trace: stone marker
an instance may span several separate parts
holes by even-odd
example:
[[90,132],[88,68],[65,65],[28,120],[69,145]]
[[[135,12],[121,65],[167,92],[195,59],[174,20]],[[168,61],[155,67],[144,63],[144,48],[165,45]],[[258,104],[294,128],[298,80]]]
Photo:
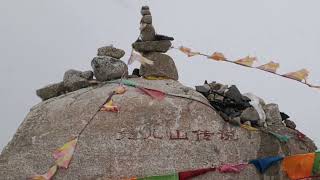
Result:
[[98,51],[97,55],[100,56],[108,56],[118,59],[122,58],[125,54],[125,51],[121,49],[116,48],[112,46],[104,46],[106,47],[102,47],[98,49]]
[[118,79],[122,77],[122,75],[127,76],[128,74],[128,68],[126,64],[124,62],[114,58],[106,56],[98,56],[100,57],[96,57],[92,60],[91,65],[93,69],[94,73],[95,76],[98,81],[107,81],[115,79]]
[[152,76],[170,78],[168,79],[178,80],[178,73],[174,62],[172,58],[169,56],[168,55],[155,52],[151,52],[153,53],[148,53],[144,55],[147,59],[151,60],[155,63],[152,65],[141,65],[140,70],[140,75],[144,77]]
[[142,24],[141,27],[141,32],[140,37],[142,40],[143,41],[151,41],[155,40],[155,37],[156,33],[154,28],[152,24]]
[[147,52],[160,52],[164,53],[168,51],[172,45],[172,43],[168,40],[164,40],[160,41],[150,41],[136,42],[132,44],[132,46],[136,51],[144,53]]
[[152,24],[152,16],[150,15],[144,15],[141,20],[141,23]]

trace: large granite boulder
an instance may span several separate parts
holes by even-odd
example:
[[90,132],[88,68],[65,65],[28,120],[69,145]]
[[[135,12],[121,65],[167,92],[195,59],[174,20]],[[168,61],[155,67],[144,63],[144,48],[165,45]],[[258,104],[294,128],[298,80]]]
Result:
[[[156,101],[132,87],[128,87],[128,91],[122,95],[113,96],[114,103],[120,107],[120,113],[100,112],[93,117],[95,113],[117,85],[110,84],[82,89],[41,103],[33,107],[17,131],[11,142],[7,145],[0,156],[0,179],[10,180],[25,179],[33,175],[46,172],[53,163],[52,152],[78,134],[92,116],[92,121],[81,135],[71,163],[69,168],[65,170],[59,170],[54,179],[61,180],[93,180],[97,179],[110,180],[117,180],[121,177],[163,175],[173,172],[215,166],[226,163],[246,162],[255,158],[282,154],[287,155],[314,151],[316,147],[307,137],[304,143],[292,137],[288,143],[281,143],[273,136],[260,132],[252,132],[226,123],[215,110],[209,107],[206,98],[195,91],[182,85],[178,81],[167,80],[150,81],[139,78],[133,80],[138,84],[150,88],[159,89],[172,94],[190,98],[189,99],[173,96],[167,96],[163,101]],[[217,172],[208,173],[198,177],[193,180],[226,180],[237,179],[241,180],[272,179],[287,180],[286,175],[280,170],[280,166],[276,165],[269,169],[264,175],[260,175],[252,165],[238,174],[221,174]],[[273,131],[294,137],[297,132],[280,124],[279,126],[269,126]]]
[[172,58],[169,56],[165,54],[154,52],[150,52],[152,53],[145,53],[144,56],[145,57],[150,60],[155,64],[151,65],[147,65],[149,64],[143,65],[141,65],[140,70],[140,75],[144,77],[154,76],[157,77],[164,77],[169,79],[178,80],[178,72],[175,64]]

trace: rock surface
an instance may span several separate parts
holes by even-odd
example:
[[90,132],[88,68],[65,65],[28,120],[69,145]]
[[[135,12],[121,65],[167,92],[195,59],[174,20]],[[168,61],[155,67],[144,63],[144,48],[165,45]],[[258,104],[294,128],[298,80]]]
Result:
[[155,63],[152,65],[141,65],[140,70],[140,75],[145,77],[152,76],[160,77],[164,77],[175,80],[178,80],[178,73],[174,62],[172,58],[169,56],[168,55],[155,52],[151,52],[153,53],[148,53],[143,55],[148,59],[153,61]]
[[96,57],[92,60],[91,65],[94,71],[94,74],[97,80],[100,81],[106,81],[110,80],[117,79],[121,78],[123,74],[124,75],[127,76],[128,74],[128,68],[126,64],[122,61],[111,57],[105,56],[98,56],[100,57]]
[[102,47],[98,49],[98,51],[97,55],[100,56],[108,56],[118,59],[122,58],[125,54],[125,51],[114,47],[112,46],[104,46],[106,47]]
[[165,40],[161,41],[152,41],[136,42],[132,44],[132,46],[136,51],[144,53],[145,52],[163,52],[163,53],[167,52],[170,48],[172,44],[169,40]]
[[[67,170],[59,170],[54,179],[65,180],[71,180],[75,179],[86,180],[100,179],[107,180],[117,180],[123,177],[160,175],[164,175],[176,171],[182,171],[219,165],[223,163],[234,163],[246,161],[256,158],[282,154],[287,155],[314,151],[316,147],[308,138],[304,143],[292,137],[285,145],[272,136],[261,132],[251,132],[241,128],[233,126],[225,122],[212,108],[208,107],[206,98],[193,90],[187,88],[176,81],[170,80],[149,81],[139,78],[133,80],[140,85],[194,98],[203,103],[187,99],[169,96],[162,101],[154,101],[148,96],[129,86],[128,91],[123,95],[114,96],[113,100],[120,108],[120,113],[100,112],[95,116],[80,138],[70,166]],[[68,141],[81,130],[117,85],[113,84],[108,84],[101,86],[85,88],[41,103],[34,107],[20,126],[12,140],[5,148],[0,156],[0,174],[2,179],[9,180],[25,179],[33,175],[46,172],[53,162],[52,152]],[[230,180],[236,179],[243,180],[252,179],[257,180],[268,179],[287,180],[286,176],[280,169],[279,165],[274,166],[262,175],[251,165],[239,174],[221,174],[217,172],[208,173],[191,180]],[[282,126],[268,126],[275,132],[292,136],[296,136],[296,131]],[[215,133],[208,137],[202,135],[204,131]],[[178,131],[180,135],[180,140],[177,135]]]

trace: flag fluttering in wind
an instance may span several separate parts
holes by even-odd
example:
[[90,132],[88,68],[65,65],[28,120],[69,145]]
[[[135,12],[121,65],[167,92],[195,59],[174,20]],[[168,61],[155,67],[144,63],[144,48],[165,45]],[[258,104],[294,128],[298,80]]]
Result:
[[212,59],[216,61],[222,61],[239,65],[244,66],[249,68],[253,68],[267,72],[286,78],[295,80],[312,88],[320,89],[320,85],[314,85],[307,83],[307,79],[309,75],[309,71],[306,69],[301,69],[301,70],[285,74],[278,74],[277,71],[281,65],[278,63],[271,61],[269,63],[265,64],[255,67],[253,65],[257,60],[257,58],[255,57],[248,56],[235,61],[232,61],[226,58],[224,54],[220,52],[215,52],[211,55],[206,55],[206,54],[195,51],[194,51],[190,48],[182,46],[178,47],[180,48],[171,47],[174,49],[178,49],[189,57],[196,56],[194,55],[199,55],[207,57],[208,59]]
[[289,73],[282,75],[285,77],[299,81],[303,81],[304,80],[306,82],[309,75],[309,71],[306,69],[301,69],[301,70],[294,72]]
[[195,56],[196,55],[200,55],[200,52],[192,52],[191,49],[183,46],[179,47],[179,50],[184,53],[189,57]]
[[280,67],[279,63],[276,63],[272,61],[268,63],[257,67],[259,69],[273,73],[276,73],[277,69]]
[[240,59],[234,62],[237,64],[244,65],[242,66],[252,67],[252,65],[253,65],[256,60],[257,62],[257,58],[256,57],[252,57],[248,56],[247,57]]
[[134,50],[132,50],[131,55],[128,61],[129,66],[131,64],[135,61],[139,61],[142,65],[147,65],[145,64],[152,65],[154,64],[153,61],[146,58],[141,55],[141,54]]
[[215,52],[210,56],[208,58],[218,61],[225,61],[226,59],[223,53],[217,52]]

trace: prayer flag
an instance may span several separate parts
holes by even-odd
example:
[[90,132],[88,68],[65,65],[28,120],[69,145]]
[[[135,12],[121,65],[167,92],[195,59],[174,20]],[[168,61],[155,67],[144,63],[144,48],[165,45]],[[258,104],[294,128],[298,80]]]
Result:
[[56,165],[59,167],[65,168],[67,169],[69,165],[73,155],[78,139],[76,138],[65,144],[60,148],[56,150],[53,154],[53,155],[56,160]]
[[297,179],[306,178],[312,176],[312,173],[313,165],[315,157],[315,153],[309,153],[307,154],[302,154],[285,157],[282,163],[283,170],[287,173],[288,177],[293,180]]
[[273,157],[268,157],[260,159],[252,160],[248,163],[253,164],[254,164],[257,169],[258,169],[260,173],[264,173],[268,168],[275,164],[279,161],[283,159],[283,157],[279,156],[275,156]]

